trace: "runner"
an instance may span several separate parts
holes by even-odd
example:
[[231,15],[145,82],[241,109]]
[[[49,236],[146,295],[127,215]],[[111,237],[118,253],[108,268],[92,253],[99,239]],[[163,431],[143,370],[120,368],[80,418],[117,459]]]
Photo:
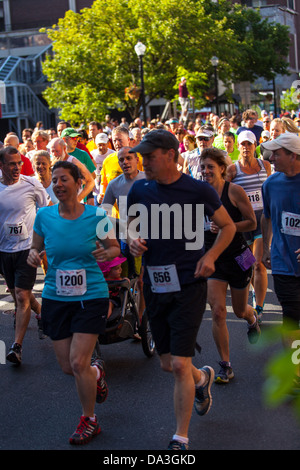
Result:
[[[203,151],[201,155],[201,168],[203,179],[209,183],[217,192],[224,206],[235,223],[237,232],[230,244],[219,257],[215,263],[215,272],[208,278],[208,302],[211,308],[213,323],[212,327],[214,339],[221,358],[220,364],[221,368],[215,379],[216,383],[228,383],[234,376],[230,360],[229,345],[229,334],[226,322],[227,311],[226,302],[227,289],[230,285],[232,307],[236,317],[246,319],[248,327],[247,331],[249,342],[253,343],[257,342],[260,333],[260,329],[253,309],[248,303],[248,295],[252,272],[252,266],[255,260],[242,233],[256,228],[256,218],[250,202],[244,190],[239,186],[225,181],[226,165],[222,152],[218,149],[211,148]],[[205,247],[206,251],[211,248],[218,235],[219,229],[214,223],[208,220],[205,224]]]
[[244,234],[248,244],[252,251],[256,260],[254,267],[252,282],[254,291],[253,296],[253,301],[258,318],[261,323],[262,318],[263,308],[268,284],[267,271],[262,261],[263,246],[260,222],[263,206],[261,188],[263,183],[271,173],[270,162],[255,158],[256,140],[255,136],[250,130],[241,132],[238,136],[238,143],[240,154],[239,160],[234,164],[229,166],[227,172],[226,180],[239,185],[245,190],[251,203],[255,213],[257,222],[257,228]]
[[[208,366],[198,369],[192,364],[198,331],[206,305],[206,279],[214,270],[214,262],[231,241],[235,232],[235,226],[222,205],[215,191],[208,185],[179,172],[177,168],[179,142],[173,134],[165,130],[153,130],[147,134],[139,145],[130,151],[142,153],[146,179],[135,182],[128,195],[129,234],[131,239],[130,248],[134,256],[144,256],[144,294],[147,312],[153,336],[160,359],[162,370],[173,373],[175,381],[174,401],[177,429],[167,449],[176,450],[188,450],[188,431],[193,405],[200,416],[206,414],[211,406],[211,387],[214,377],[214,369]],[[203,211],[203,204],[205,211],[221,229],[218,239],[212,248],[205,255],[203,249],[203,232],[200,227],[191,235],[191,231],[201,219],[198,211]],[[167,210],[156,224],[154,210],[159,212]],[[140,233],[135,233],[133,227],[137,222],[141,222]],[[183,220],[191,222],[182,230]],[[136,221],[136,211],[143,216]]]
[[52,174],[53,190],[60,203],[38,211],[35,221],[32,246],[28,258],[28,264],[34,268],[40,266],[44,248],[47,252],[48,266],[42,298],[42,321],[45,334],[51,338],[58,362],[65,373],[74,375],[83,414],[77,428],[70,438],[70,444],[85,444],[100,432],[98,420],[94,413],[95,400],[100,403],[106,399],[107,389],[102,361],[96,360],[91,366],[91,358],[99,334],[104,332],[108,307],[108,289],[102,273],[97,263],[112,259],[120,253],[119,246],[111,229],[111,225],[102,209],[79,203],[77,195],[82,183],[82,178],[78,167],[70,162],[60,161],[54,165]]
[[[268,269],[272,269],[275,293],[282,308],[283,316],[283,325],[289,332],[284,344],[290,348],[294,340],[299,340],[300,314],[300,211],[299,203],[300,199],[300,138],[294,134],[284,133],[274,140],[264,143],[264,147],[273,153],[270,157],[270,162],[274,163],[275,171],[262,186],[264,209],[262,220],[263,246],[263,261]],[[300,374],[298,365],[297,377],[295,379],[295,388],[299,394],[300,386]]]
[[0,168],[2,175],[0,182],[0,270],[13,297],[16,305],[15,328],[15,339],[7,355],[7,360],[20,366],[22,359],[22,345],[31,316],[31,307],[35,310],[36,314],[40,315],[40,306],[32,293],[36,277],[36,269],[27,265],[26,261],[31,244],[33,225],[37,206],[42,207],[50,203],[50,199],[40,182],[32,177],[21,175],[22,161],[19,151],[15,147],[9,146],[0,150]]

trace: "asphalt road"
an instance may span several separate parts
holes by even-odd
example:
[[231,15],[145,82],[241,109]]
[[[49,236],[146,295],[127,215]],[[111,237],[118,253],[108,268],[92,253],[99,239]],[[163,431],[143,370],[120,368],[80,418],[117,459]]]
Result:
[[[113,453],[144,450],[146,454],[152,451],[164,451],[175,429],[172,397],[173,393],[173,380],[171,375],[161,371],[157,354],[149,359],[144,354],[140,343],[131,340],[101,347],[106,364],[109,393],[106,403],[95,406],[103,432],[86,446],[77,448],[69,445],[68,438],[78,424],[81,411],[73,378],[62,373],[56,362],[50,339],[39,340],[35,318],[33,314],[23,345],[23,362],[20,368],[8,363],[0,365],[1,400],[0,405],[0,450],[66,450],[78,453],[71,456],[76,459],[86,450],[100,451],[103,456],[109,451]],[[228,294],[228,321],[231,343],[231,359],[236,377],[227,385],[212,385],[213,405],[209,413],[202,418],[193,412],[190,428],[190,452],[205,450],[300,450],[300,424],[290,403],[276,408],[271,408],[265,403],[262,392],[265,381],[265,367],[269,358],[281,348],[280,343],[262,348],[248,344],[245,323],[234,316],[230,307],[230,298]],[[208,308],[197,338],[203,349],[201,354],[196,353],[194,363],[198,367],[208,364],[218,371],[218,354],[211,335],[211,316]],[[5,291],[4,280],[0,277],[0,339],[7,351],[13,340],[12,298]],[[280,308],[274,294],[271,276],[269,276],[269,287],[266,300],[265,317],[262,329],[262,339],[267,328],[281,321]],[[43,285],[43,275],[39,272],[35,288],[36,297],[40,298]]]

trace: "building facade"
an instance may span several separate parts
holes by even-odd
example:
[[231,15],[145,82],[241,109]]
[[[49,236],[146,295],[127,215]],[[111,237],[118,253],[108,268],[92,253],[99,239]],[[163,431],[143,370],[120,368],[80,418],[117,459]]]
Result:
[[23,128],[28,127],[34,127],[37,121],[42,121],[46,129],[55,125],[55,116],[49,110],[42,97],[42,92],[46,85],[46,80],[42,73],[42,62],[46,53],[51,52],[51,42],[46,34],[40,32],[41,27],[50,27],[57,23],[58,19],[64,16],[67,9],[77,12],[86,7],[91,7],[93,0],[51,0],[47,2],[41,2],[41,0],[0,0],[0,100],[1,104],[0,135],[1,141],[7,132],[13,131],[20,135]]
[[[50,27],[60,19],[68,9],[77,12],[86,7],[91,7],[93,0],[52,0],[45,2],[38,0],[0,0],[0,101],[1,105],[0,124],[0,141],[8,131],[15,131],[19,134],[24,127],[34,127],[37,121],[42,121],[47,128],[55,125],[55,114],[50,112],[42,97],[42,92],[46,85],[46,80],[42,73],[42,62],[46,54],[51,51],[51,43],[47,35],[40,32],[41,27]],[[290,71],[290,76],[277,76],[275,81],[269,82],[259,78],[254,84],[247,82],[233,84],[233,93],[240,98],[240,108],[247,107],[254,103],[265,109],[274,110],[274,105],[279,109],[280,97],[283,91],[289,88],[294,81],[299,79],[300,21],[300,0],[227,0],[254,8],[260,8],[261,15],[269,20],[289,26],[291,44],[288,58]],[[162,106],[160,101],[156,108],[158,113]]]
[[275,80],[268,82],[263,79],[259,79],[254,83],[251,84],[247,82],[234,84],[235,93],[240,95],[243,108],[253,103],[259,104],[262,108],[270,110],[280,112],[280,97],[285,90],[290,88],[295,81],[299,80],[300,64],[299,60],[300,42],[300,0],[243,0],[233,1],[232,3],[237,3],[254,8],[259,8],[261,16],[272,22],[280,23],[289,27],[290,35],[290,47],[288,59],[290,75],[285,76],[277,75]]

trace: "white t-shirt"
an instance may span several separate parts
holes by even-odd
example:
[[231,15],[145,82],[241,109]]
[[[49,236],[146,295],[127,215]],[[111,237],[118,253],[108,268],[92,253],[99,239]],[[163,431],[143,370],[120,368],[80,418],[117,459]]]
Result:
[[37,207],[43,207],[49,205],[50,198],[43,186],[36,178],[23,175],[21,175],[18,182],[11,185],[6,185],[0,182],[0,251],[11,253],[26,250],[31,247],[34,220],[36,215]]
[[115,151],[111,149],[108,149],[106,153],[102,155],[99,152],[96,148],[95,150],[92,150],[91,153],[96,164],[96,171],[97,175],[101,171],[104,159],[109,155],[112,153],[115,153]]
[[[106,153],[102,155],[99,153],[98,149],[96,149],[91,151],[94,161],[96,165],[96,175],[98,176],[100,173],[102,168],[103,162],[107,156],[113,153],[115,153],[115,151],[111,149],[108,149]],[[95,187],[93,191],[93,195],[98,195],[100,192],[100,180],[99,182],[95,181]]]

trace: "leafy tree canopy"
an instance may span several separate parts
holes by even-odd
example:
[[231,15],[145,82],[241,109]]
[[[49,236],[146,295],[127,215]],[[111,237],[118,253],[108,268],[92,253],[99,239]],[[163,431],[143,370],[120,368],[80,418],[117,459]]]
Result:
[[128,95],[125,90],[140,85],[138,59],[133,48],[140,39],[147,47],[144,59],[145,92],[148,101],[161,96],[172,101],[177,95],[180,77],[183,73],[188,79],[190,94],[194,96],[196,107],[205,104],[204,93],[208,90],[213,71],[210,60],[215,54],[220,60],[218,70],[220,79],[227,85],[233,82],[245,80],[253,81],[256,77],[261,76],[269,80],[277,73],[287,73],[287,58],[289,46],[288,28],[276,23],[270,23],[262,19],[258,11],[222,0],[217,3],[206,0],[124,0],[95,0],[91,8],[85,8],[79,14],[68,10],[63,18],[46,33],[53,42],[53,54],[48,56],[43,65],[43,70],[50,83],[44,94],[49,106],[60,110],[61,117],[77,124],[93,119],[102,119],[110,107],[129,111],[133,118],[139,114],[141,98],[138,93]]

